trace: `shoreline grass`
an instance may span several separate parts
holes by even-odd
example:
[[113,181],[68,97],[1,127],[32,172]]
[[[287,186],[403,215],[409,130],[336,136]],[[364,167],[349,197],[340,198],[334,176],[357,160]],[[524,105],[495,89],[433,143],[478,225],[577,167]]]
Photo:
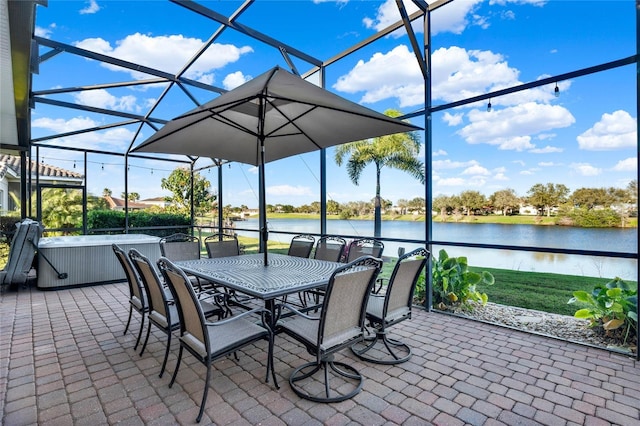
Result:
[[[498,215],[473,215],[447,216],[444,221],[439,214],[432,219],[434,223],[469,224],[490,224],[527,225],[554,226],[561,226],[556,224],[556,217],[525,215],[512,215],[508,216]],[[313,213],[268,213],[269,219],[291,219],[314,220],[320,220],[320,215]],[[416,215],[409,214],[405,215],[382,215],[382,221],[400,221],[423,222],[426,220],[425,215]],[[368,220],[374,220],[373,215],[365,215],[347,218],[343,218],[338,215],[331,215],[327,214],[327,220],[351,220],[355,221]],[[629,218],[626,228],[637,228],[638,224],[638,218]]]

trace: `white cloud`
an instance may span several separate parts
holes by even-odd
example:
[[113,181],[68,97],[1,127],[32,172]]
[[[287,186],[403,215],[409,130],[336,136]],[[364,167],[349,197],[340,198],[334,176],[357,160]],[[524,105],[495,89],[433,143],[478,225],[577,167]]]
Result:
[[[134,132],[124,127],[117,127],[108,130],[83,133],[71,136],[55,139],[56,144],[82,147],[91,146],[96,149],[109,149],[115,151],[121,151],[128,146],[135,136]],[[32,121],[32,127],[44,129],[48,130],[55,134],[65,133],[92,128],[102,124],[86,117],[75,117],[68,120],[61,119],[39,118]],[[142,134],[138,136],[143,140],[144,136]]]
[[432,155],[433,157],[440,156],[446,156],[449,154],[444,150],[440,149],[438,150],[433,152]]
[[512,163],[517,164],[523,167],[525,166],[525,162],[521,160],[516,160],[512,161]]
[[555,147],[554,147],[547,145],[546,147],[542,148],[537,148],[529,150],[530,153],[539,154],[554,153],[563,152],[564,150],[563,148]]
[[625,171],[623,172],[630,171],[635,172],[637,169],[637,164],[638,158],[636,157],[631,157],[626,159],[618,161],[616,164],[613,168],[614,171]]
[[80,14],[93,14],[97,13],[100,9],[100,7],[96,1],[97,0],[89,0],[88,5],[84,8],[79,11]]
[[470,124],[465,126],[457,132],[462,137],[470,144],[484,143],[499,146],[500,149],[521,151],[527,149],[534,149],[535,145],[531,143],[531,135],[557,128],[567,127],[575,122],[575,118],[566,108],[556,105],[541,104],[531,102],[490,112],[475,109],[470,111],[468,115]]
[[245,75],[240,71],[236,71],[238,72],[231,73],[226,76],[223,81],[223,87],[227,90],[231,90],[245,83],[253,78],[253,77],[249,75]]
[[257,175],[259,172],[259,168],[257,166],[253,166],[249,168],[248,169],[247,171],[252,174]]
[[75,117],[69,120],[59,119],[55,119],[45,117],[32,120],[31,125],[33,127],[49,130],[57,134],[60,133],[65,133],[95,127],[99,124],[92,119],[85,117]]
[[477,160],[466,161],[468,162],[452,161],[448,159],[446,160],[438,160],[432,162],[432,168],[435,170],[451,169],[462,168],[470,167],[478,164]]
[[[204,42],[200,39],[186,37],[182,35],[152,36],[136,33],[117,41],[114,46],[102,38],[89,38],[73,43],[78,47],[117,58],[171,73],[177,73],[182,66],[203,46]],[[229,44],[213,43],[186,72],[184,76],[194,79],[204,79],[211,82],[214,78],[208,74],[236,61],[243,55],[254,51],[250,46],[239,47]],[[100,65],[115,71],[128,73],[134,78],[138,79],[149,78],[146,74],[104,63]]]
[[49,38],[56,27],[56,23],[53,23],[47,28],[40,27],[36,25],[34,30],[34,34],[37,36],[45,38]]
[[521,4],[530,4],[536,6],[541,6],[545,5],[548,1],[549,0],[490,0],[489,5],[494,5],[495,4],[504,6],[510,3]]
[[583,176],[596,176],[602,174],[602,169],[595,167],[590,164],[586,163],[571,163],[570,168],[574,170],[579,174]]
[[301,196],[309,196],[314,194],[309,187],[302,186],[282,185],[276,185],[274,186],[270,186],[266,188],[267,194],[272,195],[276,195]]
[[136,104],[137,100],[135,96],[131,95],[120,97],[113,96],[106,89],[98,89],[94,90],[82,91],[74,95],[75,101],[82,105],[91,106],[100,108],[113,109],[123,111],[139,111],[140,109]]
[[[441,48],[432,53],[432,95],[434,99],[450,102],[521,84],[519,80],[519,70],[509,66],[503,56],[490,51],[468,50],[455,46],[447,48]],[[373,103],[388,99],[396,99],[400,107],[409,107],[424,104],[424,81],[415,57],[406,45],[398,45],[390,51],[373,53],[368,59],[360,60],[348,73],[339,77],[333,88],[344,93],[364,93],[360,99],[360,103]],[[555,99],[553,92],[554,84],[502,96],[491,101],[494,108],[498,106],[517,106],[533,102],[548,103]],[[442,119],[450,125],[460,124],[463,116],[445,113]],[[570,87],[571,81],[560,82],[563,91]]]
[[540,162],[539,161],[538,166],[543,167],[548,167],[555,166],[556,164],[552,162]]
[[424,85],[421,72],[414,56],[405,45],[400,45],[387,53],[376,53],[367,61],[359,60],[353,69],[349,73],[338,78],[337,82],[332,87],[336,90],[347,93],[365,92],[359,102],[366,103],[372,103],[391,98],[397,98],[401,107],[417,105],[424,102]]
[[437,184],[440,186],[461,186],[465,184],[466,183],[464,179],[460,178],[441,178],[443,179],[438,180]]
[[503,173],[496,173],[493,177],[494,180],[505,181],[511,180]]
[[452,114],[448,112],[445,112],[443,116],[443,121],[449,125],[450,126],[456,126],[461,124],[463,120],[464,114],[462,113]]
[[[444,32],[450,32],[456,34],[460,34],[469,24],[467,16],[481,0],[468,0],[464,1],[455,1],[450,3],[445,7],[438,9],[434,14],[432,18],[432,34],[436,34]],[[375,18],[366,17],[362,20],[365,27],[379,31],[393,24],[401,19],[395,0],[386,0],[378,9]],[[406,10],[409,15],[418,10],[417,6],[411,1],[404,0],[404,5]],[[417,19],[412,24],[414,31],[421,33],[423,32],[423,19]],[[407,33],[401,28],[392,35],[398,37]]]
[[636,148],[637,141],[636,120],[627,111],[619,110],[609,114],[607,113],[603,114],[599,122],[595,123],[592,127],[577,137],[580,149],[596,151],[611,150],[616,150],[630,148]]
[[464,175],[484,175],[482,176],[490,175],[490,172],[486,168],[476,164],[472,166],[465,169],[462,173]]

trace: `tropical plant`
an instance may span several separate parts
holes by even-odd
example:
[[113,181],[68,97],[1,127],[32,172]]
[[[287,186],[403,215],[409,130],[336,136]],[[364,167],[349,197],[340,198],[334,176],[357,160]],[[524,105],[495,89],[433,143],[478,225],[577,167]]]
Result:
[[439,253],[438,257],[432,260],[432,270],[433,306],[443,310],[459,308],[464,309],[472,309],[474,303],[486,304],[488,300],[488,296],[484,293],[479,292],[476,288],[477,284],[489,285],[493,285],[495,281],[494,277],[489,271],[476,272],[469,270],[467,258],[463,256],[459,257],[450,257],[443,248]]
[[[336,165],[341,166],[347,156],[349,157],[346,164],[347,172],[351,180],[355,185],[359,185],[361,175],[366,166],[373,163],[376,168],[376,186],[374,206],[374,237],[381,237],[381,212],[380,181],[381,169],[386,166],[407,172],[421,182],[425,183],[424,163],[417,158],[421,145],[417,132],[408,132],[377,137],[372,139],[353,142],[337,146],[335,153]],[[398,117],[402,115],[398,110],[388,109],[384,114],[391,117]]]
[[617,277],[603,285],[601,284],[595,286],[591,293],[580,290],[573,293],[574,297],[569,300],[569,304],[580,302],[588,306],[579,310],[574,313],[575,318],[587,319],[590,323],[590,327],[594,328],[601,327],[607,336],[613,336],[616,329],[622,332],[621,338],[624,346],[630,337],[635,336],[638,322],[637,311],[637,305],[638,301],[637,290],[633,290],[628,283]]

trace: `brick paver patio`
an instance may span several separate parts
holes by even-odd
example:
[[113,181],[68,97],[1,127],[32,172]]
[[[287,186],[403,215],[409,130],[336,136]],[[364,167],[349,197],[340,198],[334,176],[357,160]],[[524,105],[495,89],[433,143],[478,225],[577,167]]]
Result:
[[[411,341],[415,354],[409,362],[396,366],[378,366],[359,361],[347,350],[342,355],[366,376],[363,391],[353,399],[335,404],[319,404],[299,399],[290,389],[287,379],[294,367],[311,358],[301,346],[283,335],[276,336],[275,366],[281,388],[264,383],[266,363],[266,342],[257,343],[239,354],[239,362],[231,357],[215,363],[203,424],[266,425],[360,424],[367,425],[411,424],[469,425],[640,425],[640,364],[633,359],[618,354],[440,314],[415,310],[414,319],[393,328],[398,335]],[[135,313],[131,331],[123,335],[128,308],[126,283],[45,292],[34,289],[3,292],[0,296],[0,416],[3,425],[97,425],[121,423],[127,425],[194,424],[203,390],[204,367],[187,353],[175,384],[170,390],[168,386],[175,364],[178,346],[175,338],[167,369],[162,378],[158,378],[166,336],[154,331],[144,356],[139,356],[133,349],[139,318]]]

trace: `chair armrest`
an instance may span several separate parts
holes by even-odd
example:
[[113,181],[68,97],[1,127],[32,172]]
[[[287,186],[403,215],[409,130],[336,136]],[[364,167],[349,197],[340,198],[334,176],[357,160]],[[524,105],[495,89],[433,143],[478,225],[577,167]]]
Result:
[[205,322],[205,326],[220,326],[231,322],[252,314],[260,313],[263,318],[265,314],[270,314],[270,311],[265,308],[256,308],[249,311],[245,311],[237,315],[235,315],[227,319],[222,320],[214,322]]
[[379,294],[383,287],[385,282],[387,282],[390,280],[387,278],[378,278],[375,283],[372,289],[372,293],[375,294]]
[[283,310],[281,309],[285,308],[291,311],[295,314],[303,317],[310,320],[320,320],[320,317],[315,316],[311,316],[306,314],[292,306],[287,304],[277,304],[276,307],[278,311]]

